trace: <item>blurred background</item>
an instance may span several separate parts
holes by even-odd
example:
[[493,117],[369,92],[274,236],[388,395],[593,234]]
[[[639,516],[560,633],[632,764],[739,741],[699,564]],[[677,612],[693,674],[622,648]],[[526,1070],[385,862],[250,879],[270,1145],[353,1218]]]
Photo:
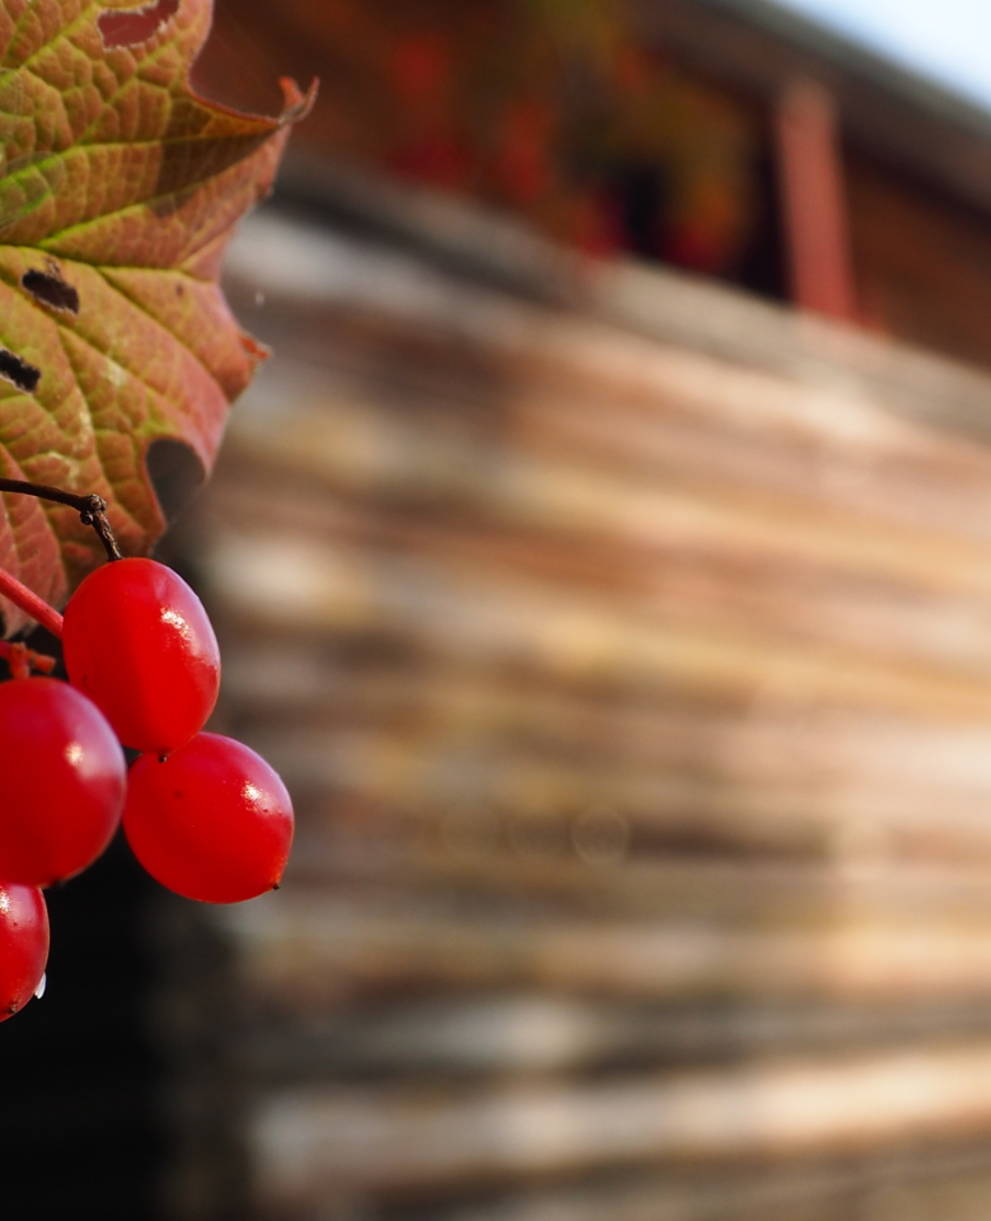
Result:
[[[811,0],[808,13],[751,0],[217,0],[216,29],[196,74],[208,94],[257,111],[278,109],[278,75],[322,79],[318,105],[295,132],[275,197],[242,225],[227,262],[229,295],[241,323],[276,353],[235,409],[214,480],[181,515],[161,551],[202,589],[218,628],[226,669],[215,729],[243,738],[280,768],[298,804],[296,853],[280,893],[231,909],[186,904],[139,877],[123,849],[54,896],[50,995],[5,1028],[0,1143],[8,1195],[45,1218],[86,1200],[106,1217],[228,1221],[988,1221],[991,1205],[991,121],[982,90],[978,7],[941,5],[938,32],[911,43],[921,5],[854,13]],[[163,499],[178,505],[195,475],[180,449],[154,455]]]

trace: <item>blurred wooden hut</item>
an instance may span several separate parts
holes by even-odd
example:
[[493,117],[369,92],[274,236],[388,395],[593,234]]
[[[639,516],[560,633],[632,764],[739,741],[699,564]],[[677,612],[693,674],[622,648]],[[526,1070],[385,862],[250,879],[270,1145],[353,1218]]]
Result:
[[245,225],[229,259],[231,297],[242,321],[278,353],[235,412],[218,474],[170,543],[206,586],[227,656],[218,726],[254,743],[282,769],[299,803],[299,844],[283,891],[244,908],[205,911],[162,900],[155,1045],[170,1067],[169,1209],[176,1218],[290,1221],[985,1221],[991,1211],[991,410],[991,120],[960,102],[764,4],[691,0],[589,5],[230,1],[201,72],[216,94],[243,101],[277,69],[324,77],[321,108],[303,128],[276,200]]

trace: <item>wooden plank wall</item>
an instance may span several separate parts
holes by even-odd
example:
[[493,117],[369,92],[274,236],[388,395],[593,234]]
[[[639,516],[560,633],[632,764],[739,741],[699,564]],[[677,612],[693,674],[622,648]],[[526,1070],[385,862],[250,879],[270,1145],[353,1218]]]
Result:
[[273,1221],[861,1221],[987,1221],[991,1191],[991,379],[677,278],[622,268],[586,276],[570,308],[487,289],[438,255],[354,240],[269,210],[247,225],[231,260],[241,318],[279,351],[236,413],[218,473],[187,530],[210,592],[227,659],[219,727],[251,741],[283,770],[299,802],[299,838],[281,893],[210,917],[234,950],[228,1051],[236,1062],[256,1218]]
[[906,174],[890,169],[879,169],[872,158],[851,154],[845,167],[853,259],[857,268],[858,293],[863,314],[880,330],[911,342],[926,342],[947,355],[987,367],[991,362],[991,326],[987,322],[991,308],[991,280],[987,273],[991,252],[991,230],[986,215],[932,189],[928,190]]

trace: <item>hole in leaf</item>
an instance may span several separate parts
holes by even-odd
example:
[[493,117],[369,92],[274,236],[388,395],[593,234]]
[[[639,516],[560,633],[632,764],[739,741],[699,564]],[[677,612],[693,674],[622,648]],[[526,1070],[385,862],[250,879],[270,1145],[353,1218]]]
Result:
[[124,10],[105,10],[98,16],[97,23],[105,49],[114,49],[139,45],[154,36],[178,11],[180,0],[153,0],[148,4],[138,9]]
[[14,385],[17,389],[25,393],[33,393],[37,387],[41,374],[41,370],[23,360],[7,349],[0,347],[0,377]]
[[184,443],[168,438],[161,438],[151,443],[146,454],[146,467],[161,509],[167,520],[171,522],[185,506],[204,483],[206,475],[202,462],[192,449]]
[[47,272],[29,269],[21,278],[21,284],[36,301],[56,310],[79,314],[79,296],[77,290],[54,271]]

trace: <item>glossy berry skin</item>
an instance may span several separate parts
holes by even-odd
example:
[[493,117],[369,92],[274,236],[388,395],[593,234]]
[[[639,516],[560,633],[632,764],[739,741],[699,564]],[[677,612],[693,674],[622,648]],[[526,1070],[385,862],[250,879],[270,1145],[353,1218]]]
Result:
[[142,756],[130,769],[123,827],[134,854],[147,871],[164,886],[187,898],[216,903],[238,902],[260,895],[278,885],[287,860],[293,833],[292,802],[278,774],[254,751],[231,738],[202,732],[163,760],[151,755]]
[[199,597],[175,571],[154,560],[136,557],[106,563],[85,578],[66,605],[63,626],[63,653],[70,681],[101,708],[123,744],[137,750],[166,754],[190,739],[205,724],[217,699],[221,663],[215,635]]
[[105,717],[87,697],[66,683],[52,678],[32,677],[0,683],[0,878],[41,887],[67,879],[87,867],[104,851],[119,824],[126,787],[126,762],[119,743]]
[[15,1014],[33,997],[44,975],[49,949],[49,923],[44,897],[37,887],[0,883],[0,1023]]

